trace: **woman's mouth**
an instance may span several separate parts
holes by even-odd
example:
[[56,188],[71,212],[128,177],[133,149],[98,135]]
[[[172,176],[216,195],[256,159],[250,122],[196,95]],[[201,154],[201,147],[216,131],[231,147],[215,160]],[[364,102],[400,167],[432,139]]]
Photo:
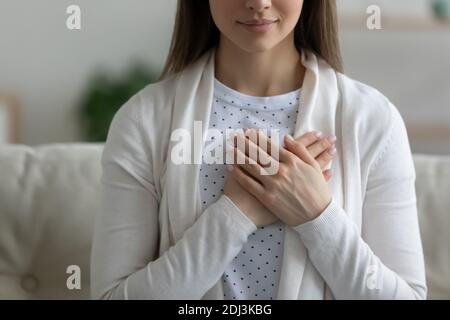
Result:
[[272,26],[279,21],[277,20],[272,20],[263,19],[259,20],[252,20],[244,22],[242,22],[238,21],[239,24],[243,26],[246,30],[253,32],[263,33],[269,31]]

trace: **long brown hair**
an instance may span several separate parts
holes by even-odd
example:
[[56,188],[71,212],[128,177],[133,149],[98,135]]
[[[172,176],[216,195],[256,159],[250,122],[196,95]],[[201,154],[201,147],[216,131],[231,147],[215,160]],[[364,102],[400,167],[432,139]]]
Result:
[[[208,50],[218,45],[220,37],[220,32],[213,20],[210,9],[208,0],[178,0],[177,10],[174,31],[166,63],[159,80],[163,79],[166,75],[179,72],[202,56]],[[301,16],[294,30],[294,40],[297,50],[307,49],[321,57],[333,68],[339,72],[343,72],[343,68],[338,36],[338,30],[336,0],[304,0]]]

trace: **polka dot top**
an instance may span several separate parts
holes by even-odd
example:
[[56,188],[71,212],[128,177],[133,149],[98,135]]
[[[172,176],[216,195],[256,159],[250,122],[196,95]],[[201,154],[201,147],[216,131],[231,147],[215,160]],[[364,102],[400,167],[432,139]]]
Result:
[[[239,253],[226,268],[222,276],[225,300],[240,299],[252,299],[265,300],[276,299],[283,252],[283,244],[285,225],[280,220],[270,225],[259,228],[249,236],[248,240]],[[214,97],[209,124],[209,128],[219,129],[223,136],[223,143],[230,141],[226,134],[226,129],[261,128],[270,137],[270,129],[279,129],[280,145],[282,145],[284,135],[289,134],[293,135],[299,104],[300,89],[276,96],[260,97],[246,95],[228,87],[215,78],[214,85]],[[205,163],[204,158],[201,165],[199,181],[201,198],[203,210],[218,199],[222,193],[228,174],[225,163],[225,150],[223,156],[224,162],[220,164]],[[207,139],[205,146],[212,142],[212,139]]]

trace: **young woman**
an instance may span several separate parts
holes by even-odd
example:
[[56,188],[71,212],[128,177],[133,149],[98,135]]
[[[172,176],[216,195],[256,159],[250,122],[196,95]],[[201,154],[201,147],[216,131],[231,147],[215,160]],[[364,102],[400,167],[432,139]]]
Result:
[[[178,5],[175,30],[168,60],[161,79],[133,96],[114,116],[102,156],[103,208],[96,219],[92,252],[91,279],[92,298],[107,299],[425,299],[427,293],[422,249],[417,216],[414,166],[404,122],[396,107],[378,91],[343,75],[338,42],[335,0],[181,0]],[[232,164],[223,158],[225,142],[233,153]],[[205,161],[205,155],[213,153],[217,162]],[[239,132],[242,128],[265,129],[257,131]],[[237,136],[229,135],[228,129],[236,129]],[[270,173],[268,164],[275,164],[276,170]]]

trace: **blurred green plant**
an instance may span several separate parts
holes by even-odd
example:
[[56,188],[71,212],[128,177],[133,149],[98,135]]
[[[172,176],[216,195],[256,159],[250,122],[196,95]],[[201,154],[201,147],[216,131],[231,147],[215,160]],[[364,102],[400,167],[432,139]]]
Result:
[[432,7],[435,17],[436,17],[441,20],[449,20],[450,18],[450,0],[433,0],[432,3]]
[[118,109],[134,95],[147,85],[156,81],[158,75],[139,63],[135,65],[130,69],[125,76],[118,79],[114,79],[104,71],[100,71],[90,79],[84,93],[81,98],[80,107],[81,124],[84,130],[86,141],[95,142],[106,142],[109,127],[114,116]]

